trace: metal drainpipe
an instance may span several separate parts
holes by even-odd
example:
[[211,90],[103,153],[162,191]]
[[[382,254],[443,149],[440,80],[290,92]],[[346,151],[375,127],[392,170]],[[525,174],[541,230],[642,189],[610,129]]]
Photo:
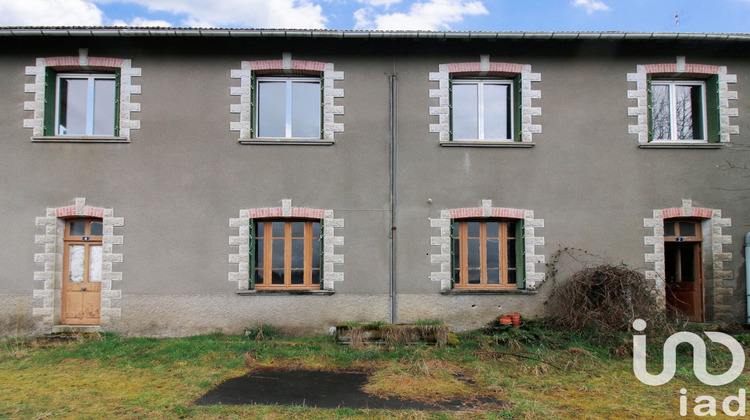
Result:
[[745,262],[746,270],[745,268],[746,291],[746,323],[750,323],[750,232],[745,234],[744,239]]
[[396,104],[397,82],[395,73],[389,76],[389,80],[390,144],[390,195],[391,217],[390,248],[389,262],[390,266],[390,283],[389,287],[390,297],[390,306],[391,324],[395,324],[397,319],[396,312],[396,209],[396,161],[397,125]]

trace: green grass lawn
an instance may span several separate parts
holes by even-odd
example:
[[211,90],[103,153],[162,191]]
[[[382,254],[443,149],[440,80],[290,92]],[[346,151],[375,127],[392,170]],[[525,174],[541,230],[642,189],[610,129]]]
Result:
[[[690,414],[697,395],[711,395],[717,399],[720,415],[722,398],[750,385],[747,371],[734,383],[720,387],[705,386],[695,379],[689,359],[690,348],[683,348],[677,375],[669,384],[654,388],[640,383],[632,374],[632,358],[627,350],[633,345],[623,340],[621,347],[596,345],[575,335],[550,332],[537,328],[532,332],[513,331],[486,335],[477,331],[459,334],[458,345],[443,347],[415,346],[340,346],[330,337],[302,338],[279,337],[258,341],[236,336],[213,335],[171,339],[123,338],[111,333],[68,342],[49,343],[37,340],[3,339],[0,343],[0,418],[44,419],[157,418],[326,418],[337,417],[370,418],[504,418],[536,419],[573,418],[679,418],[679,390],[686,387]],[[439,412],[403,410],[364,410],[266,406],[194,406],[191,402],[226,379],[244,374],[254,369],[272,367],[367,372],[373,374],[365,390],[379,396],[408,398],[429,402],[491,395],[509,403],[507,408],[479,409],[463,412]],[[718,373],[729,366],[728,352],[709,346],[713,370]],[[661,369],[661,357],[655,348],[648,356],[658,361],[649,370],[654,373]]]

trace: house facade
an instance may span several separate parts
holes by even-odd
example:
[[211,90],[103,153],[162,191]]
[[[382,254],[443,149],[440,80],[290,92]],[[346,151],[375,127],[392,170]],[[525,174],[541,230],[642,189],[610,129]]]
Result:
[[177,336],[214,332],[237,333],[250,326],[268,323],[294,333],[320,334],[339,322],[441,320],[459,330],[479,327],[502,313],[519,312],[525,317],[541,316],[553,287],[546,266],[560,248],[577,248],[642,271],[665,306],[695,321],[744,322],[746,295],[743,238],[750,226],[746,209],[750,62],[745,52],[750,36],[713,34],[420,32],[95,28],[0,28],[0,212],[6,220],[0,224],[0,326],[2,334],[81,330],[111,330],[130,335]]

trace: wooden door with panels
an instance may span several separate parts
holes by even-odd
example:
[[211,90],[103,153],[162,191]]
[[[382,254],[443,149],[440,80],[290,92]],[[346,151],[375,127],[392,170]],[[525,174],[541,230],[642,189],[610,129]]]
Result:
[[703,322],[704,318],[703,297],[703,277],[701,224],[699,220],[677,219],[675,220],[665,220],[664,225],[666,290],[666,301],[667,309],[673,314],[681,316],[695,322]]
[[102,233],[103,227],[101,219],[71,219],[66,221],[64,237],[62,301],[61,323],[69,325],[100,325],[102,267]]

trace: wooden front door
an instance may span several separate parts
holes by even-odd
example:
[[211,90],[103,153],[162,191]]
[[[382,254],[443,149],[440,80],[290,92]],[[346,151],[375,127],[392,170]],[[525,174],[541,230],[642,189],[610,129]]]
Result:
[[674,221],[665,221],[665,263],[666,285],[666,301],[667,309],[676,315],[684,317],[691,321],[700,322],[704,321],[703,300],[703,274],[701,246],[702,242],[700,221],[690,220],[676,220]]
[[102,223],[100,219],[74,219],[66,221],[64,240],[62,302],[62,311],[61,320],[62,324],[77,325],[96,325],[100,324],[102,265]]

